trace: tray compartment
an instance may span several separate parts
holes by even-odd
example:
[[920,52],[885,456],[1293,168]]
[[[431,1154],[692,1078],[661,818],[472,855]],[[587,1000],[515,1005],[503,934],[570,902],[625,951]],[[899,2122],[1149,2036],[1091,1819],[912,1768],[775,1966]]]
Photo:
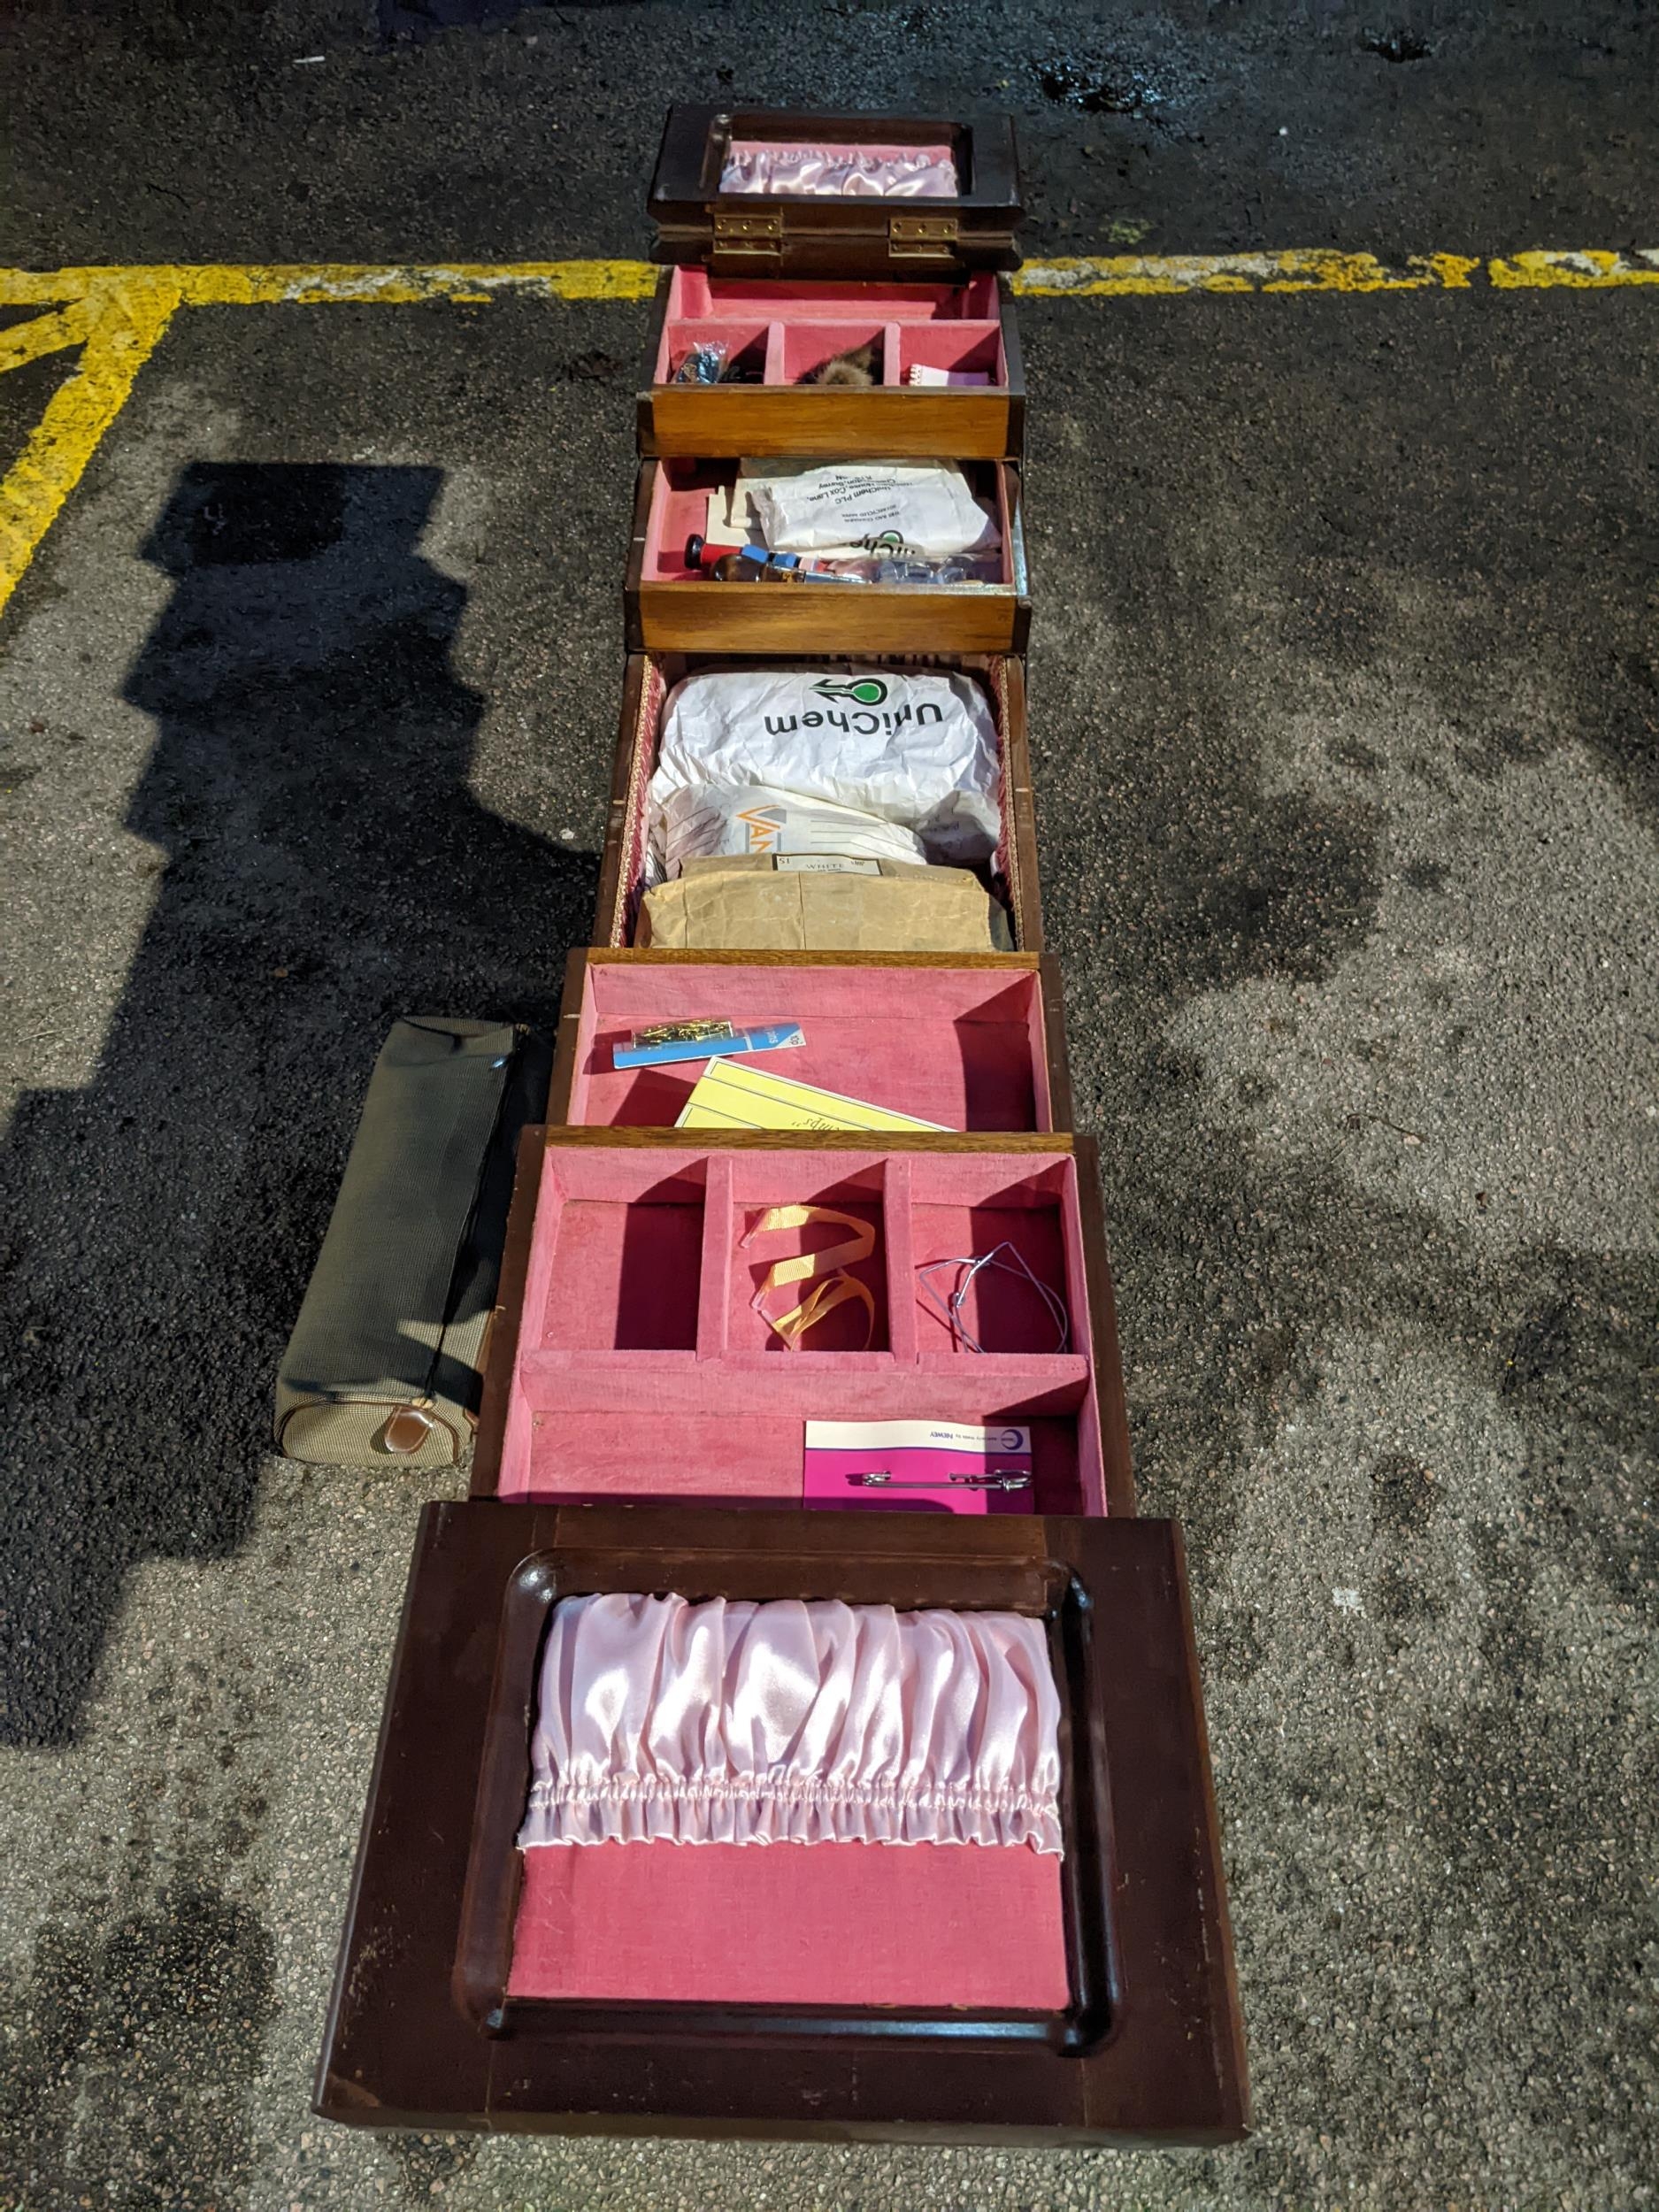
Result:
[[[826,1357],[879,1359],[890,1351],[890,1312],[902,1285],[888,1277],[895,1267],[894,1221],[884,1201],[895,1164],[887,1161],[803,1187],[799,1159],[733,1159],[733,1205],[726,1231],[729,1249],[726,1352],[817,1361]],[[769,1325],[764,1314],[780,1317],[802,1302],[822,1277],[781,1285],[766,1294],[764,1286],[775,1263],[846,1244],[857,1233],[841,1221],[816,1221],[772,1231],[761,1227],[770,1210],[796,1204],[830,1210],[872,1230],[875,1240],[868,1256],[839,1263],[841,1271],[869,1290],[875,1308],[872,1317],[858,1301],[849,1300],[803,1336],[793,1352]],[[755,1302],[764,1297],[764,1314]]]
[[[970,1156],[949,1162],[930,1161],[918,1179],[910,1225],[916,1266],[990,1254],[1004,1244],[1062,1303],[1067,1311],[1067,1353],[1077,1347],[1075,1315],[1087,1312],[1087,1299],[1074,1191],[1075,1164],[1067,1160],[1010,1179],[1004,1165]],[[926,1299],[918,1304],[923,1352],[968,1359],[1003,1356],[1057,1356],[1057,1325],[1044,1299],[1017,1274],[982,1267],[968,1278],[968,1270],[940,1266],[927,1278],[937,1297],[948,1309],[950,1294],[966,1281],[959,1314],[967,1335],[984,1348],[976,1355]]]
[[1070,1125],[1070,1098],[1056,1102],[1052,1063],[1058,1051],[1057,978],[1028,956],[988,956],[975,963],[895,956],[837,962],[783,956],[758,965],[748,956],[640,955],[625,960],[575,954],[561,1025],[562,1071],[556,1072],[549,1118],[582,1125],[664,1127],[674,1125],[707,1061],[618,1071],[613,1051],[639,1027],[673,1019],[727,1018],[739,1027],[787,1019],[802,1023],[805,1046],[753,1056],[755,1064],[952,1129],[1027,1131]]
[[[882,321],[850,320],[837,322],[786,324],[780,326],[780,381],[787,387],[813,388],[806,382],[811,373],[839,356],[873,345],[876,354],[869,370],[874,384],[898,382],[896,329]],[[847,387],[821,388],[849,390]]]
[[[676,653],[640,654],[631,657],[624,692],[594,933],[597,944],[618,947],[633,944],[646,879],[649,786],[656,766],[666,699],[675,682],[697,670],[741,666],[744,661],[731,656]],[[980,681],[989,698],[999,739],[1002,837],[989,870],[992,886],[1008,908],[1016,947],[1025,952],[1041,949],[1042,931],[1034,810],[1027,737],[1023,662],[1010,655],[929,655],[926,664],[952,666]],[[900,654],[858,654],[860,664],[906,665],[915,657]],[[798,657],[812,664],[833,663],[846,656],[808,649]],[[715,586],[704,588],[780,592],[796,588]]]
[[542,1226],[528,1287],[527,1305],[537,1348],[558,1352],[694,1352],[697,1342],[698,1288],[703,1231],[705,1163],[643,1164],[625,1152],[549,1156],[542,1189]]
[[[805,1421],[924,1419],[972,1425],[1024,1423],[1033,1428],[1034,1509],[1098,1515],[1133,1510],[1108,1273],[1096,1289],[1085,1266],[1087,1191],[1068,1140],[919,1137],[896,1141],[726,1137],[710,1148],[696,1133],[653,1132],[651,1142],[610,1141],[601,1130],[536,1132],[523,1153],[473,1476],[474,1493],[508,1499],[672,1499],[801,1504]],[[745,1246],[741,1240],[767,1207],[821,1203],[872,1222],[879,1238],[869,1257],[849,1267],[876,1298],[876,1330],[865,1348],[862,1310],[850,1301],[792,1352],[753,1309],[754,1294],[774,1258],[844,1240],[839,1225],[816,1223]],[[997,1348],[979,1356],[956,1348],[918,1301],[917,1263],[994,1231],[1012,1233],[1037,1265],[1064,1273],[1070,1348],[1056,1354],[1018,1301],[990,1293],[973,1311]],[[637,1250],[641,1272],[662,1263],[665,1236],[678,1244],[677,1291],[656,1290],[649,1325],[621,1313],[625,1257]],[[572,1324],[558,1303],[583,1296],[580,1270],[557,1266],[572,1204],[611,1218],[582,1225],[578,1257],[596,1252],[595,1317]],[[773,1292],[769,1310],[788,1312],[806,1286],[788,1284]],[[693,1258],[687,1217],[701,1197],[701,1249]],[[518,1280],[529,1325],[512,1325]],[[686,1348],[695,1294],[695,1349]]]
[[964,461],[974,494],[994,509],[999,539],[990,582],[957,584],[747,583],[705,579],[687,566],[687,541],[707,529],[710,492],[733,484],[736,464],[723,458],[676,456],[644,463],[638,487],[626,598],[630,643],[652,649],[819,656],[1023,650],[1030,618],[1017,474],[1006,462]]
[[[1008,472],[994,465],[969,464],[966,472],[975,497],[992,507],[999,536],[995,582],[986,587],[893,585],[735,585],[702,578],[686,564],[687,538],[705,532],[710,490],[729,488],[737,479],[737,469],[730,461],[677,458],[662,462],[647,471],[649,485],[641,574],[644,581],[680,584],[689,593],[744,597],[751,591],[765,591],[775,596],[885,597],[889,594],[945,591],[979,597],[988,591],[1013,590],[1017,562],[1015,509]],[[798,343],[794,356],[803,370],[826,357],[819,335]],[[851,325],[841,327],[852,338],[870,326]]]
[[768,357],[776,326],[769,322],[749,319],[675,319],[666,323],[657,366],[656,381],[680,390],[703,390],[713,388],[692,384],[676,384],[679,373],[688,356],[698,347],[718,342],[727,348],[725,369],[738,365],[745,372],[743,382],[767,381]]
[[1007,374],[1000,324],[994,322],[920,325],[897,332],[896,381],[910,388],[928,388],[910,386],[910,370],[917,366],[971,374],[982,380],[979,386],[944,387],[964,390],[1006,385]]

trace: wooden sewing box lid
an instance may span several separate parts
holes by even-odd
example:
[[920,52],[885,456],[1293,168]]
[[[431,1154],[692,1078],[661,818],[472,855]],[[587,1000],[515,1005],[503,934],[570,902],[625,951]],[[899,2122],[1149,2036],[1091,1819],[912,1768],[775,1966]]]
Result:
[[[676,104],[670,109],[648,200],[648,213],[657,232],[653,256],[661,262],[704,265],[715,274],[732,276],[838,276],[931,280],[1017,267],[1020,257],[1015,234],[1024,214],[1012,120],[1004,114],[958,119]],[[878,196],[726,191],[721,188],[733,150],[771,142],[781,147],[949,148],[957,188],[949,196]]]

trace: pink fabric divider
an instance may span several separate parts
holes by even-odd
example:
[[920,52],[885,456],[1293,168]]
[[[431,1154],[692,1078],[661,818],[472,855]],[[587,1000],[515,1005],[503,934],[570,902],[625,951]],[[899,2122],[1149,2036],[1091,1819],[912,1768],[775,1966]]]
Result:
[[1000,309],[995,275],[982,272],[957,283],[843,280],[804,280],[749,277],[711,277],[703,266],[681,264],[670,272],[665,320],[733,318],[783,324],[832,321],[866,317],[904,325],[995,320]]
[[[534,1410],[522,1400],[526,1429],[524,1447],[502,1476],[502,1497],[574,1502],[669,1502],[684,1504],[801,1505],[805,1418],[833,1417],[815,1398],[791,1404],[786,1396],[764,1409],[724,1407],[715,1413],[691,1414],[639,1406]],[[872,1416],[854,1398],[841,1417],[956,1419],[970,1423],[1016,1418],[1029,1426],[1033,1437],[1033,1481],[1030,1509],[1038,1514],[1102,1513],[1097,1426],[1089,1453],[1090,1481],[1086,1489],[1079,1460],[1092,1400],[1069,1413],[1041,1415],[1013,1394],[997,1405],[934,1381],[896,1406]],[[918,1497],[903,1509],[933,1511],[930,1501]]]
[[[624,808],[618,906],[611,927],[610,941],[615,946],[631,945],[635,939],[641,900],[646,887],[649,787],[657,760],[664,708],[671,684],[660,657],[647,657],[633,743],[628,786]],[[991,868],[992,882],[1007,902],[1013,860],[1011,843],[1011,803],[1005,755],[1001,741],[1006,726],[1007,686],[1004,657],[997,655],[971,673],[986,686],[999,738],[999,785],[997,795],[1002,828]],[[823,664],[843,672],[860,666],[955,665],[949,657],[872,656],[856,662],[833,659]]]
[[924,1846],[902,1850],[862,1843],[782,1843],[760,1850],[739,1845],[555,1847],[526,1852],[508,1993],[519,1999],[937,2008],[1041,2013],[1061,2010],[1069,2001],[1060,1859],[1029,1849]]
[[983,970],[605,964],[587,968],[569,1113],[576,1125],[672,1126],[708,1063],[617,1071],[614,1048],[638,1028],[654,1022],[718,1017],[742,1026],[794,1018],[805,1032],[805,1047],[756,1056],[755,1064],[956,1130],[1028,1130],[1052,1125],[1040,986],[1033,972],[1013,978]]
[[[554,1419],[571,1415],[655,1421],[728,1413],[842,1419],[929,1418],[977,1424],[1078,1411],[1090,1386],[1089,1364],[1084,1355],[980,1356],[948,1351],[903,1363],[887,1350],[771,1351],[751,1342],[708,1358],[675,1348],[525,1353],[518,1382],[530,1408]],[[795,1438],[795,1459],[798,1487],[801,1438]]]

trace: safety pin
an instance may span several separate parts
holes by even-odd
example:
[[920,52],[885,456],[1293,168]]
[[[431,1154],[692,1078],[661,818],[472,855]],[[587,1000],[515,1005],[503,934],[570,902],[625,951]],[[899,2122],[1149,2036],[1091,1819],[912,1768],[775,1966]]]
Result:
[[850,1486],[930,1490],[956,1486],[1001,1491],[1013,1491],[1029,1488],[1032,1479],[1029,1473],[1006,1470],[991,1471],[985,1473],[955,1473],[947,1477],[926,1479],[896,1479],[887,1470],[850,1472],[846,1477]]

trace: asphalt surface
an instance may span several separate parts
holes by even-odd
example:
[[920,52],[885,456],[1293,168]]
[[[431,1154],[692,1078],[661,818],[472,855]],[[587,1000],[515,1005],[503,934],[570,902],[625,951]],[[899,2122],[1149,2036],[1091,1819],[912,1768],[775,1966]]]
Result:
[[[1026,303],[1034,760],[1050,938],[1064,957],[1079,1118],[1101,1134],[1141,1503],[1187,1524],[1257,2113],[1252,2140],[1222,2154],[1089,2154],[365,2137],[311,2120],[307,2097],[421,1483],[295,1469],[266,1451],[268,1394],[385,1026],[410,1010],[546,1018],[591,908],[621,656],[618,599],[644,308],[544,304],[192,311],[168,334],[0,623],[0,2204],[31,2207],[897,2207],[1642,2206],[1658,2173],[1654,1403],[1659,1125],[1653,383],[1659,295],[1640,291]],[[1030,252],[1323,245],[1404,252],[1653,243],[1655,20],[1641,6],[1583,5],[1548,27],[1498,12],[1023,9],[741,4],[537,9],[486,26],[461,5],[41,5],[6,29],[10,156],[0,263],[633,256],[661,107],[673,96],[1015,110],[1035,187]],[[6,459],[63,371],[50,361],[0,380]]]

